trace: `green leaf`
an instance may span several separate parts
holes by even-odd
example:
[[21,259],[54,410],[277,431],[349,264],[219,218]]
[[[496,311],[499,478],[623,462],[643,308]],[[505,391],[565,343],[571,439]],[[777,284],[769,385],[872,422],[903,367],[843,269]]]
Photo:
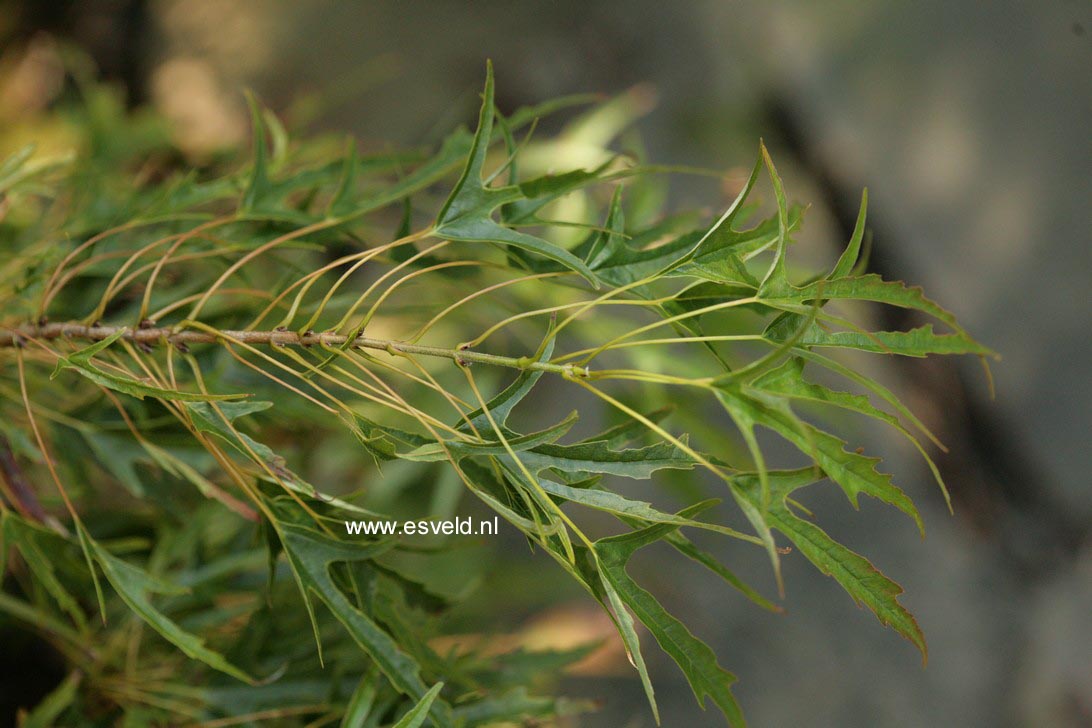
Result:
[[127,606],[158,633],[192,659],[198,660],[215,669],[249,684],[256,684],[256,680],[241,669],[232,664],[222,655],[206,646],[204,640],[186,631],[162,612],[155,608],[148,599],[151,594],[178,594],[185,591],[154,578],[143,570],[110,554],[88,535],[82,526],[77,523],[77,532],[81,542],[97,564],[105,577]]
[[67,555],[69,543],[56,533],[32,524],[8,510],[0,518],[0,526],[4,539],[0,547],[13,546],[20,554],[35,578],[63,611],[69,615],[76,626],[81,630],[87,628],[87,618],[78,601],[59,580],[56,567]]
[[[428,692],[420,677],[420,666],[402,650],[398,643],[367,614],[355,605],[334,581],[331,570],[335,563],[368,561],[389,550],[394,544],[389,541],[338,541],[314,528],[303,525],[309,518],[295,504],[280,497],[271,503],[279,517],[276,528],[314,627],[317,641],[319,632],[309,595],[314,594],[326,605],[360,648],[364,650],[397,689],[415,700],[422,700]],[[442,700],[432,704],[431,715],[438,726],[452,726],[449,707]]]
[[240,211],[246,213],[261,211],[274,190],[268,172],[268,154],[266,136],[266,128],[261,107],[255,95],[248,91],[246,95],[251,121],[253,144],[253,161],[250,176],[240,206]]
[[472,145],[472,137],[466,129],[460,129],[448,136],[444,141],[436,155],[393,184],[385,186],[368,195],[362,195],[351,210],[343,215],[343,219],[349,219],[403,200],[410,195],[426,188],[442,179],[466,157]]
[[518,189],[523,199],[518,199],[503,206],[502,210],[504,223],[514,225],[541,224],[548,222],[540,219],[537,214],[543,207],[570,193],[601,181],[605,170],[614,162],[612,158],[591,171],[580,169],[558,174],[549,174],[519,183]]
[[51,171],[65,167],[74,161],[75,155],[71,152],[49,158],[31,161],[37,146],[30,142],[9,155],[0,165],[0,194],[4,194],[16,188],[22,183]]
[[123,328],[104,339],[67,356],[60,357],[50,378],[55,378],[62,370],[71,368],[92,381],[104,387],[142,399],[146,396],[167,400],[189,402],[224,401],[241,399],[250,395],[245,394],[215,395],[162,389],[141,381],[103,370],[95,366],[92,360],[94,356],[121,338],[128,330]]
[[[667,168],[637,164],[643,143],[619,133],[647,108],[646,94],[632,92],[578,119],[549,141],[526,125],[572,100],[500,115],[489,67],[476,130],[457,129],[437,147],[365,155],[333,138],[289,138],[282,124],[250,96],[253,152],[219,157],[190,171],[160,121],[128,116],[117,93],[87,87],[88,110],[65,104],[65,125],[85,125],[91,141],[69,171],[25,148],[0,163],[0,188],[12,201],[0,233],[0,307],[6,315],[0,348],[43,337],[69,352],[66,322],[152,314],[169,324],[214,285],[202,327],[320,331],[374,303],[369,347],[425,317],[425,326],[456,348],[424,347],[389,362],[344,345],[340,360],[316,349],[227,347],[216,337],[183,359],[165,347],[133,360],[134,333],[121,332],[58,361],[101,386],[169,406],[68,393],[45,388],[39,357],[0,375],[0,426],[16,457],[75,486],[59,494],[78,532],[69,538],[51,517],[45,529],[11,511],[0,514],[0,562],[16,558],[19,598],[0,590],[0,610],[15,626],[48,634],[69,659],[137,677],[168,664],[174,672],[106,696],[112,721],[124,726],[188,723],[321,722],[368,728],[384,724],[461,726],[563,722],[575,705],[528,695],[529,686],[545,686],[587,648],[541,653],[470,646],[438,620],[464,596],[456,578],[476,556],[449,543],[343,534],[341,520],[377,515],[317,491],[280,456],[290,449],[300,468],[362,498],[384,499],[402,517],[454,514],[463,486],[511,524],[599,603],[617,628],[657,719],[658,707],[640,642],[649,632],[681,667],[700,702],[712,698],[734,725],[743,722],[728,673],[713,653],[626,572],[635,550],[654,543],[676,562],[690,559],[764,609],[779,610],[721,561],[682,534],[691,527],[762,543],[782,592],[779,546],[791,546],[924,652],[922,633],[899,601],[900,587],[814,525],[792,494],[830,475],[855,506],[863,492],[919,517],[909,500],[870,459],[794,411],[826,418],[832,406],[885,422],[913,440],[927,431],[889,389],[820,352],[826,347],[918,356],[939,353],[991,354],[920,289],[865,273],[867,191],[853,233],[834,267],[794,284],[788,257],[806,208],[791,204],[764,145],[740,193],[722,214],[664,213]],[[622,485],[670,469],[697,470],[703,478],[669,478],[692,501],[704,476],[720,478],[757,538],[698,518],[707,501],[676,513]],[[618,411],[599,434],[569,442],[570,423],[540,420],[565,392],[527,400],[544,375]],[[481,361],[515,368],[489,400],[457,369],[426,356],[458,357],[458,340],[483,326],[491,343]],[[102,702],[100,682],[71,678],[26,721],[59,725]],[[847,317],[865,302],[902,308],[932,323],[911,331],[870,332]],[[741,473],[729,462],[742,453],[714,423],[696,416],[711,393],[736,422],[758,473]],[[667,411],[645,412],[667,396],[718,450],[704,455],[658,424]],[[772,450],[760,450],[759,428],[770,429],[817,464],[798,471],[776,471]],[[630,532],[594,543],[576,522],[592,508],[616,517]],[[563,313],[565,356],[553,325],[530,357],[529,326],[552,309]],[[851,380],[844,391],[804,375],[808,362]],[[496,622],[488,592],[459,631]],[[767,172],[776,209],[767,212],[753,195]],[[96,597],[109,624],[88,626],[84,611]],[[629,380],[619,400],[598,387],[609,379]],[[258,402],[191,391],[255,391]],[[571,369],[602,355],[603,377]],[[216,671],[241,677],[274,673],[278,679],[247,685]],[[181,478],[221,503],[197,504]],[[104,490],[100,466],[129,492]],[[513,426],[515,407],[526,407],[530,427]],[[120,596],[102,599],[101,573]],[[428,253],[426,240],[460,240]],[[147,464],[173,477],[145,479]],[[62,504],[39,487],[50,513]],[[241,168],[222,173],[226,161],[243,156]],[[394,238],[405,244],[384,252],[374,248]],[[94,545],[82,517],[105,539]],[[607,291],[590,297],[585,279]]]
[[[399,169],[414,159],[388,155],[382,157],[361,159],[354,167],[348,167],[349,161],[342,161],[338,187],[327,211],[327,219],[346,223],[374,211],[396,203],[402,203],[415,193],[427,188],[445,177],[466,158],[472,143],[472,135],[465,129],[458,129],[447,137],[436,154],[396,181],[365,192],[355,190],[355,179],[363,171],[373,171],[388,168]],[[351,150],[349,156],[353,156],[356,152]]]
[[789,360],[780,367],[765,374],[751,383],[754,388],[774,394],[831,405],[883,421],[897,430],[911,442],[923,457],[941,488],[950,508],[950,498],[937,467],[916,437],[904,427],[897,417],[875,407],[867,397],[846,392],[835,391],[804,379],[804,360],[798,357]]
[[600,285],[593,272],[578,258],[571,253],[555,244],[540,238],[505,227],[486,217],[463,217],[456,220],[438,225],[434,230],[435,236],[449,240],[472,242],[488,242],[511,246],[530,252],[559,263],[583,276],[593,287],[598,289]]
[[[505,425],[511,412],[529,393],[545,372],[541,370],[524,369],[509,386],[486,403],[486,407],[498,425]],[[457,428],[463,431],[470,431],[471,425],[477,430],[493,428],[483,408],[476,408],[456,423]],[[553,336],[554,320],[551,319],[546,335],[540,347],[540,353],[536,360],[540,363],[548,361],[553,353],[556,341]]]
[[204,497],[213,498],[217,496],[217,487],[196,469],[181,458],[167,450],[147,441],[142,441],[142,445],[154,462],[161,468],[175,477],[185,480],[193,484]]
[[444,239],[474,242],[489,242],[512,246],[540,255],[580,274],[596,288],[600,287],[598,280],[582,260],[560,247],[543,239],[507,228],[492,219],[493,211],[500,206],[520,199],[522,195],[518,187],[497,188],[487,187],[482,178],[484,165],[492,135],[494,116],[494,87],[492,67],[490,63],[487,68],[487,78],[477,130],[462,174],[439,213],[433,231],[436,236]]
[[271,148],[271,166],[275,168],[281,167],[287,159],[289,139],[287,131],[280,119],[271,109],[262,108],[262,118],[269,133]]
[[525,532],[536,532],[542,535],[552,535],[563,526],[558,522],[552,522],[548,527],[532,518],[539,518],[538,514],[532,514],[533,496],[516,490],[526,486],[525,478],[518,471],[514,472],[510,469],[504,472],[512,476],[511,481],[501,477],[494,469],[478,463],[472,458],[466,458],[459,463],[459,467],[467,478],[475,495],[509,521]]
[[392,728],[419,728],[428,716],[429,709],[444,686],[444,682],[439,682],[430,689],[413,708],[406,713]]
[[737,678],[718,664],[715,654],[710,647],[696,637],[680,622],[666,611],[653,595],[638,585],[627,573],[625,567],[633,553],[643,545],[662,538],[677,527],[673,525],[656,525],[630,534],[602,539],[595,543],[595,550],[599,557],[604,581],[609,583],[619,598],[649,630],[662,648],[678,665],[686,677],[699,703],[704,707],[706,696],[710,697],[722,712],[731,726],[744,726],[745,722],[742,711],[730,689]]
[[871,379],[834,360],[810,350],[802,349],[795,349],[795,355],[808,361],[815,363],[856,383],[874,393],[894,408],[898,414],[911,423],[918,430],[943,450],[947,450],[937,438],[898,398],[893,392]]
[[660,443],[646,447],[617,450],[612,450],[604,440],[570,445],[547,444],[535,446],[520,456],[525,465],[535,473],[550,467],[569,472],[609,474],[638,479],[646,479],[659,469],[691,469],[695,462],[671,443]]
[[699,548],[678,531],[665,535],[664,540],[685,556],[707,568],[760,607],[773,612],[781,612],[782,609],[765,598],[707,552]]
[[895,506],[911,517],[924,535],[924,526],[917,509],[909,498],[891,482],[891,475],[879,473],[875,467],[881,460],[845,450],[845,442],[834,436],[796,418],[786,405],[774,406],[754,389],[735,386],[725,386],[717,389],[716,396],[732,415],[744,422],[761,425],[776,432],[814,460],[830,478],[839,484],[854,507],[858,507],[858,495],[863,493]]
[[749,177],[743,187],[729,207],[722,215],[698,241],[688,254],[681,262],[688,261],[703,255],[707,257],[710,252],[715,252],[730,248],[737,248],[733,253],[741,252],[737,241],[731,239],[732,229],[732,223],[740,212],[743,204],[756,183],[760,167],[760,159],[755,164]]
[[12,185],[12,176],[20,170],[35,153],[37,145],[33,143],[27,143],[8,155],[0,164],[0,192],[5,190]]
[[530,697],[526,687],[521,686],[492,697],[489,697],[456,707],[454,713],[459,724],[470,728],[474,726],[535,725],[535,718],[548,718],[553,715],[564,716],[593,709],[589,705],[542,697]]
[[[805,328],[795,345],[802,347],[812,346],[850,348],[868,352],[917,357],[924,357],[931,354],[976,354],[984,356],[994,356],[994,352],[962,333],[936,334],[931,323],[908,331],[863,333],[851,331],[827,332],[816,322]],[[781,343],[790,339],[796,334],[803,320],[802,316],[793,315],[780,318],[764,332],[764,336],[772,342]]]
[[64,712],[72,706],[78,694],[78,689],[83,677],[82,673],[76,671],[71,673],[38,704],[33,710],[21,718],[18,724],[20,728],[51,728],[59,724],[58,720]]
[[[409,452],[398,454],[402,459],[426,462],[447,460],[449,451],[453,456],[479,455],[500,455],[508,452],[508,448],[499,440],[487,440],[479,442],[468,442],[452,439],[437,443],[429,443]],[[504,434],[504,438],[513,450],[520,452],[555,441],[566,433],[574,425],[578,418],[575,410],[560,422],[544,430],[526,435],[520,435],[507,430]]]
[[234,419],[265,410],[273,406],[271,402],[253,401],[237,403],[187,403],[186,408],[192,416],[193,423],[197,430],[215,435],[224,440],[243,456],[262,466],[258,476],[265,480],[275,482],[305,496],[318,499],[325,503],[360,515],[373,516],[379,515],[344,500],[321,493],[313,486],[287,467],[284,459],[266,445],[239,431],[234,425]]
[[[581,443],[604,442],[609,448],[617,448],[625,446],[647,432],[647,426],[640,421],[632,419],[621,423],[580,441]],[[676,409],[671,405],[643,414],[643,417],[654,424],[662,421]]]
[[871,301],[899,307],[918,310],[933,316],[960,333],[965,333],[956,320],[954,315],[924,296],[921,287],[909,287],[900,281],[886,281],[876,274],[820,280],[801,287],[790,287],[778,297],[767,297],[771,303],[803,303],[816,298]]
[[378,424],[355,411],[350,419],[346,417],[342,418],[350,428],[355,437],[377,461],[386,461],[401,457],[401,451],[405,448],[420,448],[437,441],[400,429]]
[[649,523],[659,523],[670,524],[681,527],[693,527],[733,536],[738,535],[736,530],[714,524],[698,521],[663,512],[652,507],[649,503],[631,500],[611,491],[603,489],[571,487],[542,478],[539,482],[545,491],[563,499],[622,517],[626,517]]
[[[747,256],[765,250],[778,240],[777,218],[767,219],[751,229],[738,231],[731,228],[729,222],[733,216],[723,217],[706,233],[693,232],[679,236],[665,243],[659,243],[655,236],[636,235],[627,242],[620,239],[611,243],[597,256],[596,275],[613,285],[620,286],[646,279],[664,276],[698,278],[719,283],[734,281],[753,285],[754,278],[742,266]],[[791,229],[800,222],[799,208],[794,208],[790,213],[789,224]]]
[[789,229],[788,216],[788,207],[782,183],[767,149],[764,144],[760,143],[761,157],[768,171],[774,189],[777,206],[778,234],[774,260],[761,284],[760,290],[763,296],[774,295],[791,285],[787,278],[786,256],[787,250]]
[[0,419],[0,435],[7,439],[9,445],[14,453],[24,457],[35,463],[41,463],[43,460],[41,452],[26,431],[13,423]]
[[379,686],[378,682],[379,674],[378,668],[373,666],[361,679],[357,687],[350,698],[340,723],[340,728],[364,728],[365,723],[372,711],[375,704]]
[[794,357],[783,364],[754,380],[750,386],[773,394],[829,404],[884,421],[900,430],[904,431],[898,419],[888,413],[878,409],[865,396],[844,392],[838,392],[808,381],[804,376],[804,360]]
[[137,469],[138,464],[149,461],[149,453],[137,442],[133,442],[132,438],[110,433],[84,431],[82,435],[94,453],[98,464],[115,477],[133,496],[141,497],[145,496],[145,489]]
[[251,452],[257,455],[266,463],[274,463],[277,457],[273,450],[236,429],[233,424],[236,419],[272,408],[274,403],[267,401],[249,401],[219,404],[214,406],[204,402],[186,404],[186,408],[193,417],[193,422],[197,430],[219,436],[244,456],[251,457]]
[[350,137],[347,153],[344,160],[342,174],[338,187],[327,208],[327,217],[335,217],[348,214],[352,211],[352,199],[356,194],[356,179],[359,167],[359,161],[355,141]]
[[[921,650],[923,659],[927,658],[927,648],[924,637],[915,619],[897,600],[903,588],[882,574],[866,559],[831,539],[823,530],[813,524],[794,515],[787,506],[787,499],[795,490],[816,481],[812,469],[770,473],[771,486],[775,496],[768,512],[771,525],[790,539],[805,557],[823,573],[836,579],[855,601],[868,607],[884,625],[892,628]],[[752,499],[758,499],[759,485],[756,474],[740,474],[736,479],[743,491]]]
[[[641,649],[633,617],[627,606],[629,599],[623,598],[616,585],[619,579],[611,575],[612,569],[603,563],[600,556],[598,567],[601,576],[601,588],[605,593],[616,624],[631,662],[637,671],[655,720],[658,726],[660,722],[659,710],[650,677]],[[638,614],[638,618],[645,624],[643,617],[648,615]]]
[[841,255],[827,279],[832,280],[848,276],[852,273],[860,257],[861,244],[864,238],[866,217],[867,213],[868,194],[867,188],[862,191],[861,204],[853,233],[845,251]]

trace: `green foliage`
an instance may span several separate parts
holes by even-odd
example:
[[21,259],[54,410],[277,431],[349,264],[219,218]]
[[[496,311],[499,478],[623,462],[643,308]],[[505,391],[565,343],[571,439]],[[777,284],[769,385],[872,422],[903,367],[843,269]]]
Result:
[[[531,138],[531,122],[570,103],[498,115],[489,68],[476,133],[457,129],[434,151],[357,152],[356,145],[321,137],[292,139],[252,97],[253,151],[186,168],[166,135],[146,130],[121,144],[135,121],[119,111],[86,127],[114,139],[67,163],[20,150],[0,164],[0,191],[11,214],[0,227],[0,444],[13,453],[3,475],[2,530],[7,562],[0,614],[38,633],[63,659],[72,674],[24,719],[24,725],[175,724],[178,720],[358,726],[468,726],[564,716],[588,707],[552,696],[556,674],[589,651],[495,652],[440,647],[457,626],[451,612],[467,590],[440,588],[453,563],[473,582],[489,542],[457,550],[453,540],[347,534],[346,521],[497,513],[517,534],[600,604],[615,626],[658,719],[645,631],[679,665],[700,703],[709,697],[731,726],[745,722],[719,658],[626,570],[636,550],[664,542],[767,610],[780,608],[682,532],[710,532],[769,559],[779,588],[783,539],[926,655],[925,637],[898,598],[901,588],[802,515],[796,491],[830,479],[856,507],[862,494],[895,506],[924,528],[913,501],[868,457],[795,409],[838,408],[893,426],[934,466],[918,437],[934,438],[888,388],[820,350],[850,349],[890,355],[991,354],[918,289],[859,271],[865,204],[851,242],[830,273],[793,284],[786,258],[804,211],[789,204],[765,147],[737,198],[716,221],[665,215],[643,192],[662,171],[587,141],[616,137],[618,115],[585,114],[550,141]],[[869,331],[859,301],[911,308],[949,330]],[[763,453],[770,432],[796,447],[809,467],[778,470]],[[729,495],[751,532],[703,516],[719,503],[692,493]],[[632,479],[664,484],[657,504],[633,498]],[[762,218],[755,190],[766,169],[776,208]],[[679,409],[710,424],[690,434],[673,424]],[[491,632],[496,615],[483,614],[471,629]],[[817,375],[844,379],[848,392],[818,382]],[[608,423],[597,435],[577,419]],[[580,149],[580,161],[568,166],[565,149]],[[503,614],[506,594],[486,600]],[[89,116],[90,103],[67,113]]]

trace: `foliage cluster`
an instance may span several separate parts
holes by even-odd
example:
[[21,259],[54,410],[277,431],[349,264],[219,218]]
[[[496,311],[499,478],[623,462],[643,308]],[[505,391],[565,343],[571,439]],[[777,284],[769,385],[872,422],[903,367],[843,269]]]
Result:
[[[397,150],[365,155],[329,136],[291,140],[278,119],[253,103],[253,148],[244,162],[230,153],[192,169],[179,156],[156,119],[124,115],[107,90],[91,88],[79,108],[65,110],[85,137],[76,159],[44,160],[28,147],[0,164],[0,441],[4,451],[2,529],[5,580],[0,613],[42,635],[71,673],[25,720],[25,725],[172,724],[181,718],[221,725],[270,723],[469,726],[564,716],[587,706],[537,694],[555,673],[588,653],[442,649],[457,596],[432,582],[453,546],[411,538],[347,536],[342,523],[417,509],[438,518],[472,506],[495,513],[599,603],[613,622],[657,715],[653,686],[644,656],[653,640],[680,666],[700,703],[710,699],[733,726],[745,720],[716,655],[626,571],[636,550],[662,542],[765,609],[779,609],[698,543],[706,531],[766,554],[779,590],[782,554],[796,550],[925,654],[925,640],[893,581],[820,529],[797,499],[800,490],[828,480],[856,506],[862,493],[892,505],[922,526],[915,504],[867,457],[818,424],[832,407],[872,418],[905,434],[936,472],[919,438],[935,439],[891,391],[839,358],[845,350],[891,355],[990,354],[920,290],[864,273],[865,204],[852,239],[832,270],[793,282],[786,258],[804,211],[789,204],[765,148],[733,203],[718,217],[664,213],[663,173],[609,148],[633,115],[625,97],[582,111],[550,139],[533,135],[537,122],[588,101],[572,98],[503,116],[495,107],[490,69],[476,131],[456,130],[435,150]],[[870,331],[860,323],[859,301],[914,309],[939,322],[899,332]],[[762,431],[771,431],[799,451],[798,468],[784,470],[767,459]],[[681,510],[638,500],[631,486],[654,477]],[[762,218],[753,190],[764,175],[770,181],[775,209]],[[592,421],[558,411],[558,402],[575,403]]]

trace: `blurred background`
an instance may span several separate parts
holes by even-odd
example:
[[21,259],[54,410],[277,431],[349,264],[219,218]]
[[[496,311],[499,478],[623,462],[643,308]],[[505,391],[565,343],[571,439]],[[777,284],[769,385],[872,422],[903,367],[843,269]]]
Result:
[[[638,578],[715,648],[723,663],[741,678],[736,691],[754,725],[1003,725],[1092,725],[1092,491],[1090,487],[1090,242],[1086,227],[1092,195],[1092,6],[1079,0],[967,2],[659,2],[644,0],[513,2],[114,0],[9,0],[0,4],[0,128],[11,110],[33,102],[57,80],[57,42],[83,48],[101,77],[120,86],[130,107],[152,105],[171,120],[180,145],[196,154],[247,140],[244,86],[298,126],[350,132],[368,147],[427,143],[475,115],[486,57],[498,68],[498,104],[503,111],[573,92],[634,93],[649,110],[636,125],[650,160],[728,170],[751,165],[760,137],[770,146],[792,198],[812,204],[800,243],[814,260],[833,258],[851,233],[862,186],[870,188],[871,271],[918,284],[959,316],[966,328],[1004,357],[994,368],[996,400],[976,360],[882,362],[916,411],[952,450],[937,457],[956,504],[953,517],[912,451],[863,426],[854,436],[887,455],[887,465],[923,509],[927,539],[890,509],[862,502],[865,518],[852,511],[837,491],[813,504],[828,531],[899,581],[930,642],[930,661],[924,670],[913,648],[852,605],[836,583],[788,558],[786,615],[765,614],[694,571],[643,560]],[[567,685],[569,692],[603,700],[603,712],[585,719],[588,725],[651,725],[638,682],[628,670],[593,670]],[[714,717],[700,712],[682,676],[665,657],[652,661],[653,676],[668,725],[704,725]],[[724,207],[727,192],[701,177],[675,180],[671,198],[678,206]],[[894,308],[882,322],[887,329],[907,325]]]

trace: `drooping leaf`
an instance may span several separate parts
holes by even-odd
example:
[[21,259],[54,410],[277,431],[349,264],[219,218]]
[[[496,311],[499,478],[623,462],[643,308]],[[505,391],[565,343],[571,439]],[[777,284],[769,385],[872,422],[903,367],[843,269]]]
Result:
[[699,548],[683,535],[676,531],[665,536],[664,540],[685,556],[704,566],[757,605],[769,611],[780,612],[781,608],[764,597],[709,553]]
[[[631,663],[637,671],[656,723],[660,724],[659,710],[651,680],[640,646],[640,642],[633,616],[627,604],[633,599],[628,593],[624,598],[616,585],[619,579],[611,575],[611,566],[602,565],[602,559],[597,553],[601,578],[601,589],[605,594]],[[636,617],[642,621],[646,614],[638,612]],[[623,588],[627,585],[623,581]]]
[[258,477],[277,483],[306,497],[315,498],[346,511],[367,516],[378,515],[347,501],[321,493],[310,483],[288,468],[284,459],[269,447],[240,431],[233,423],[237,418],[270,409],[272,402],[246,402],[213,403],[205,402],[187,403],[186,407],[197,430],[213,434],[227,442],[240,454],[261,466]]
[[793,355],[814,363],[840,375],[858,384],[872,392],[889,404],[898,414],[911,423],[918,430],[942,449],[947,450],[936,437],[898,398],[893,392],[874,380],[849,368],[835,360],[807,349],[796,349]]
[[757,389],[794,398],[827,404],[861,414],[885,422],[905,436],[923,457],[945,495],[946,500],[950,502],[947,490],[935,464],[916,437],[908,431],[896,417],[874,406],[867,397],[846,392],[836,391],[809,381],[804,376],[804,360],[798,357],[789,360],[780,367],[756,379],[751,385]]
[[254,684],[256,680],[238,667],[232,664],[221,654],[207,647],[204,640],[185,630],[152,604],[149,598],[152,594],[178,594],[185,590],[165,583],[153,577],[145,571],[115,556],[107,551],[87,534],[83,527],[77,525],[78,537],[102,572],[106,579],[129,608],[158,633],[192,659],[198,660],[217,670],[249,684]]
[[[450,543],[353,534],[350,518],[379,519],[355,502],[382,503],[397,515],[444,519],[457,512],[462,485],[603,606],[619,633],[658,719],[653,682],[640,645],[648,629],[682,668],[700,701],[708,697],[739,723],[729,672],[627,572],[632,552],[647,544],[667,545],[766,610],[779,608],[681,530],[693,527],[763,544],[780,587],[778,536],[925,652],[920,630],[898,601],[899,587],[805,518],[793,492],[830,475],[854,503],[865,492],[910,512],[909,500],[828,425],[803,419],[839,408],[933,437],[895,395],[865,374],[820,353],[823,346],[893,354],[990,353],[917,288],[866,274],[866,195],[851,239],[830,274],[796,269],[789,256],[805,208],[791,204],[765,147],[735,199],[719,217],[693,211],[664,216],[666,168],[640,164],[642,141],[618,135],[648,106],[642,93],[629,93],[574,121],[555,140],[526,125],[573,100],[500,115],[489,75],[476,133],[457,128],[437,149],[388,150],[364,156],[332,139],[289,138],[278,119],[251,99],[253,150],[245,167],[224,173],[220,156],[193,170],[161,124],[127,116],[122,98],[87,87],[90,114],[63,101],[66,128],[87,125],[88,142],[66,170],[23,149],[0,164],[1,209],[0,356],[26,343],[0,382],[0,432],[42,503],[45,528],[6,511],[0,558],[16,558],[15,585],[25,600],[0,591],[0,612],[56,641],[68,669],[148,679],[66,682],[29,720],[59,725],[83,709],[109,705],[108,719],[125,725],[252,724],[266,719],[374,728],[395,722],[464,726],[560,722],[587,704],[530,695],[588,649],[536,651],[492,645],[490,592],[476,599],[485,611],[445,616],[481,575],[458,584],[456,567],[474,559]],[[255,335],[244,347],[214,336],[191,347],[159,345],[132,359],[125,332],[60,361],[103,387],[162,402],[149,404],[44,386],[42,362],[69,348],[66,325],[104,318],[103,331],[146,316],[166,326]],[[622,478],[648,479],[663,469],[703,471],[722,480],[758,538],[697,519],[703,504],[671,514],[656,496],[635,496]],[[273,320],[299,335],[371,305],[367,348],[387,349],[393,358],[345,352],[311,367],[296,345],[276,346]],[[609,387],[627,388],[601,433],[563,442],[568,424],[543,419],[579,384],[603,396]],[[489,327],[475,346],[513,380],[491,396],[444,363],[479,326]],[[859,302],[896,306],[931,318],[938,329],[871,333],[855,316]],[[760,473],[738,474],[739,447],[723,442],[722,423],[697,411],[712,389],[738,427]],[[772,429],[817,465],[786,474],[760,445],[759,429]],[[667,431],[647,400],[672,400],[709,454]],[[595,543],[581,530],[586,508],[610,514],[634,532]],[[392,345],[421,315],[436,341],[412,354]],[[101,609],[109,624],[85,627],[81,611],[96,598],[100,570],[114,575]],[[201,658],[272,678],[254,686],[217,676]],[[553,311],[564,319],[529,357],[530,325]],[[698,501],[706,479],[677,474],[671,495]],[[767,216],[753,194],[764,167],[771,176],[776,211]],[[822,367],[854,383],[849,392],[813,381],[804,364]],[[264,402],[232,402],[188,393],[245,389]],[[77,524],[85,565],[60,518],[62,503]],[[608,371],[583,378],[581,355],[592,352]],[[347,492],[343,501],[320,492],[300,474]],[[452,630],[484,631],[482,642],[469,645]],[[214,287],[192,322],[177,319]],[[81,517],[92,526],[103,554],[93,554]],[[509,596],[538,599],[515,578]],[[194,500],[185,483],[229,507]],[[146,465],[173,477],[144,478]],[[559,388],[529,394],[552,378]],[[426,252],[436,238],[458,241]],[[576,272],[603,287],[594,294]]]
[[704,706],[706,696],[711,697],[731,726],[744,726],[745,722],[742,711],[730,688],[737,678],[718,664],[716,656],[710,647],[696,637],[680,622],[666,611],[653,595],[638,585],[627,572],[625,567],[633,553],[642,546],[659,539],[678,527],[673,525],[654,525],[640,531],[599,540],[594,545],[600,559],[603,577],[612,587],[626,607],[647,627],[662,648],[679,665],[700,704]]
[[[928,656],[924,637],[915,619],[897,600],[903,589],[878,571],[868,560],[836,542],[817,526],[794,515],[785,500],[796,490],[815,481],[813,469],[769,473],[774,496],[768,515],[773,526],[790,539],[803,555],[823,573],[836,579],[857,603],[866,605],[885,626],[889,626],[919,648],[924,659]],[[752,498],[757,498],[759,490],[758,477],[754,474],[740,474],[736,479],[742,490]]]
[[[316,595],[330,610],[356,643],[373,659],[383,673],[400,691],[416,700],[422,700],[429,691],[421,680],[419,665],[401,649],[397,642],[368,615],[354,604],[333,579],[331,568],[336,563],[367,561],[389,550],[394,545],[389,541],[374,541],[370,543],[336,541],[314,528],[302,525],[302,516],[295,505],[280,498],[272,504],[285,519],[276,525],[284,550],[303,597],[318,636],[310,595]],[[438,726],[452,726],[449,706],[437,699],[431,706],[429,713]]]
[[69,615],[76,626],[81,630],[87,627],[86,616],[78,601],[59,579],[56,566],[66,557],[68,543],[57,534],[30,523],[10,511],[5,511],[0,518],[4,547],[11,546],[17,550],[37,580],[63,611]]
[[199,431],[215,434],[226,441],[242,455],[250,457],[251,451],[267,463],[272,463],[277,457],[272,449],[234,428],[232,424],[236,419],[251,414],[267,410],[274,405],[270,401],[251,401],[249,402],[232,402],[213,406],[204,402],[191,403],[186,405],[193,418],[194,424]]
[[917,509],[909,498],[891,482],[891,476],[877,472],[876,465],[881,461],[845,449],[846,443],[834,436],[794,417],[786,405],[776,407],[748,388],[732,386],[717,388],[716,396],[733,415],[750,423],[761,425],[776,432],[814,460],[830,478],[839,484],[854,507],[858,507],[858,496],[863,493],[893,505],[911,517],[924,534],[924,527]]

